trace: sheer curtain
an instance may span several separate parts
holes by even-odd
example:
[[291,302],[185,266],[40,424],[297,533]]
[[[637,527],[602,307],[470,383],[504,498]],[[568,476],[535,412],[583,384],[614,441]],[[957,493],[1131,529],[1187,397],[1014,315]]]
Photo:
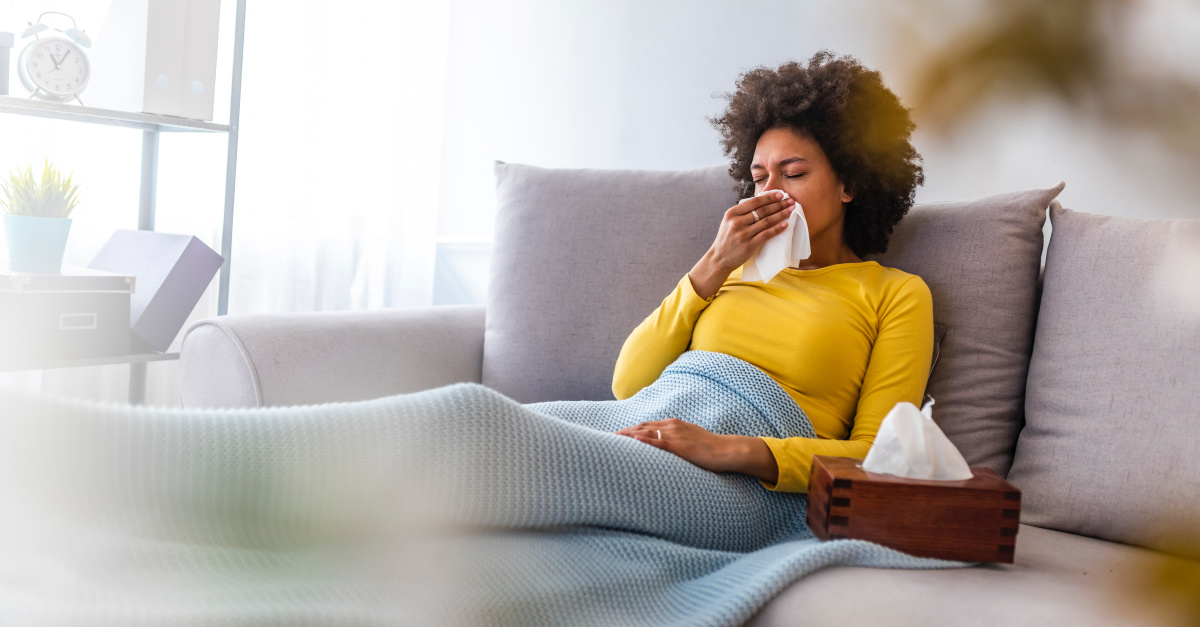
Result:
[[245,48],[244,89],[229,313],[353,309],[429,305],[432,297],[449,19],[448,3],[306,0],[285,4],[250,3]]
[[[248,0],[244,52],[242,101],[233,240],[230,314],[405,307],[432,304],[451,0],[382,2],[375,0]],[[47,155],[78,174],[86,201],[77,211],[65,262],[83,266],[116,228],[136,228],[140,132],[7,116],[0,123],[17,154],[5,155],[6,170]],[[193,234],[219,252],[225,173],[225,135],[164,134],[161,139],[157,231]],[[127,398],[127,365],[1,374],[0,384],[55,395],[119,402]],[[236,1],[222,0],[215,121],[227,123]],[[156,405],[178,405],[177,363],[159,362],[148,365],[146,403]],[[216,315],[216,279],[185,324]],[[13,22],[45,9],[40,1],[21,0],[2,15]],[[90,2],[77,0],[82,13]]]

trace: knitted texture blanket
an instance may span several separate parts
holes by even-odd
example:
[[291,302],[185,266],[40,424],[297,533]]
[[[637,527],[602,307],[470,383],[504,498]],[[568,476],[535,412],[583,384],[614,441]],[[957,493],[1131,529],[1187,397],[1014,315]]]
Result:
[[786,585],[829,564],[914,569],[958,567],[968,564],[917,558],[864,541],[817,542],[805,524],[805,496],[769,492],[748,476],[706,472],[675,455],[610,432],[640,422],[676,416],[722,434],[815,437],[806,415],[775,382],[747,362],[722,354],[692,351],[681,356],[656,382],[626,401],[564,401],[522,405],[486,387],[470,383],[364,402],[246,410],[194,410],[127,407],[4,395],[0,404],[0,624],[198,624],[730,625],[744,622]]

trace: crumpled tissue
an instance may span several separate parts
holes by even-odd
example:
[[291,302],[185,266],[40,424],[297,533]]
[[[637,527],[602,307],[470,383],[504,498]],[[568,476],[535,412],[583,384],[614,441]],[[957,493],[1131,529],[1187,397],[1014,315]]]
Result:
[[932,419],[932,406],[935,402],[931,399],[920,411],[910,402],[898,402],[882,422],[872,446],[862,465],[863,470],[915,479],[956,480],[970,479],[973,475],[965,459]]
[[[783,269],[809,258],[811,254],[811,246],[808,226],[801,206],[798,202],[788,220],[788,227],[782,232],[770,238],[759,252],[743,265],[742,281],[759,281],[768,282]],[[782,190],[767,190],[755,195],[757,196]],[[788,197],[784,191],[784,198]]]

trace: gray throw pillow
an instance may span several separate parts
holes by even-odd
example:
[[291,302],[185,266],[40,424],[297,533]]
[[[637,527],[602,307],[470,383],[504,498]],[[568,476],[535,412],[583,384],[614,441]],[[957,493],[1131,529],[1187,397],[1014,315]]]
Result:
[[1085,214],[1056,206],[1051,207],[1052,234],[1046,260],[1043,293],[1027,387],[1026,415],[1009,480],[1023,490],[1022,522],[1163,550],[1173,550],[1170,537],[1183,532],[1191,533],[1191,557],[1200,557],[1194,534],[1200,527],[1200,220],[1146,220]]
[[739,201],[725,166],[682,171],[579,170],[551,169],[496,162],[497,212],[487,304],[482,383],[523,403],[557,400],[613,400],[611,385],[616,359],[627,336],[665,297],[711,246],[724,212]]
[[1061,183],[1049,189],[1012,192],[969,201],[919,204],[896,226],[886,253],[868,258],[922,277],[933,295],[934,321],[947,327],[938,362],[926,390],[936,400],[933,417],[971,466],[985,466],[1003,475],[1008,472],[1022,421],[1025,383],[1037,311],[1037,287],[1041,258],[1046,208],[1065,186]]

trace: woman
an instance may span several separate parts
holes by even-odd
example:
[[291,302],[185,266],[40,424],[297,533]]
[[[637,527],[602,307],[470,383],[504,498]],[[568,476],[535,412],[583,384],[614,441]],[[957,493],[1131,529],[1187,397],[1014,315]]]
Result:
[[[933,338],[932,297],[922,278],[862,258],[886,250],[889,234],[912,205],[916,186],[924,182],[919,155],[908,140],[914,127],[908,112],[879,76],[849,57],[836,58],[824,51],[813,56],[806,67],[792,62],[774,70],[759,68],[743,74],[723,116],[714,120],[740,193],[747,198],[725,212],[715,242],[665,300],[626,340],[616,364],[612,389],[617,399],[628,398],[650,383],[686,349],[726,353],[756,365],[784,388],[810,419],[819,438],[758,438],[716,434],[677,419],[643,423],[617,432],[675,454],[705,469],[754,475],[770,491],[807,492],[813,454],[864,459],[886,414],[900,401],[921,403],[931,363]],[[770,238],[782,233],[798,203],[810,230],[811,256],[765,283],[741,281],[741,268]]]

